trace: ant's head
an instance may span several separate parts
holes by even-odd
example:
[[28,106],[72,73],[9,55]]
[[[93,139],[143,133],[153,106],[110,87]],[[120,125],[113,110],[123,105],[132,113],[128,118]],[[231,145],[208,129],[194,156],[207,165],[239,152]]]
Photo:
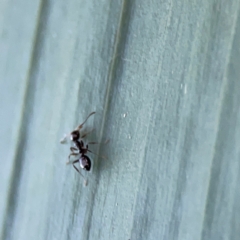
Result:
[[73,141],[77,141],[79,139],[80,135],[79,131],[78,130],[74,130],[76,131],[71,132],[70,136],[70,140]]

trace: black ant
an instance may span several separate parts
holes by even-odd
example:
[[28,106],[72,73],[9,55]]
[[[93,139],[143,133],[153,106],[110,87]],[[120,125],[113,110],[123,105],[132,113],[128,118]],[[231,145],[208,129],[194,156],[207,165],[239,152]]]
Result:
[[[68,157],[69,161],[68,160],[67,164],[72,163],[73,166],[78,173],[84,178],[82,174],[81,174],[79,170],[75,165],[78,161],[79,162],[80,168],[85,169],[83,170],[90,171],[91,169],[91,162],[90,158],[86,155],[88,152],[94,153],[88,149],[88,144],[100,144],[97,142],[90,142],[85,146],[84,147],[84,142],[81,140],[79,139],[82,139],[88,134],[94,130],[92,130],[84,134],[82,137],[80,134],[80,130],[91,115],[95,114],[95,112],[93,112],[89,114],[85,121],[81,124],[73,131],[69,134],[70,136],[70,140],[74,143],[75,147],[70,147],[71,152]],[[79,154],[80,156],[78,159],[71,162],[70,159],[71,156],[78,156]],[[65,136],[65,138],[60,142],[62,143],[64,142],[67,136]],[[85,181],[85,186],[86,184],[86,179]]]

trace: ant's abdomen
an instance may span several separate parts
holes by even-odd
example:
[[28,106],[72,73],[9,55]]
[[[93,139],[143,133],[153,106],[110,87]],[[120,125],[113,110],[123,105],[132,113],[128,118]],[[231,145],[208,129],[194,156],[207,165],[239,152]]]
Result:
[[85,156],[81,156],[79,160],[80,166],[81,168],[87,170],[85,171],[90,171],[91,167],[91,161],[90,160],[87,156],[83,155]]

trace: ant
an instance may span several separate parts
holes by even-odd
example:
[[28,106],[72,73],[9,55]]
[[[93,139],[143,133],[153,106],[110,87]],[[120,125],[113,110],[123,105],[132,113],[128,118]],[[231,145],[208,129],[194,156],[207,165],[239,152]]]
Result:
[[[67,164],[72,163],[73,166],[78,173],[83,177],[85,181],[85,185],[87,185],[87,183],[85,179],[79,170],[75,165],[78,161],[79,162],[80,168],[85,169],[83,170],[90,171],[91,169],[91,162],[90,158],[86,155],[89,151],[90,152],[97,155],[88,149],[88,144],[100,144],[97,142],[90,142],[84,146],[84,142],[81,140],[79,139],[82,139],[91,132],[94,130],[92,130],[90,131],[81,136],[80,134],[80,130],[86,122],[91,115],[95,114],[95,112],[91,112],[87,117],[85,121],[81,124],[73,131],[69,134],[70,138],[70,140],[74,143],[75,147],[70,147],[71,152],[68,157],[69,160],[68,160]],[[78,156],[79,154],[80,156],[77,160],[71,161],[70,162],[70,157],[73,156]],[[64,142],[67,136],[65,136],[65,138],[60,142],[62,143]]]

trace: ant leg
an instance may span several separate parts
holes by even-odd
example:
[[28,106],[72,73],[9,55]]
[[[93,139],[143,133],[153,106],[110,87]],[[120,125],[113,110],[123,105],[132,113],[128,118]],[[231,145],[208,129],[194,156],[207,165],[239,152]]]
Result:
[[70,147],[71,152],[74,153],[74,151],[78,151],[78,149],[74,147]]
[[84,178],[84,177],[79,170],[75,165],[75,163],[76,163],[80,160],[75,160],[72,164],[76,171]]
[[80,154],[78,153],[73,153],[69,154],[68,158],[70,159],[71,156],[76,156]]
[[87,181],[84,177],[79,170],[75,165],[75,163],[76,163],[80,160],[75,160],[72,164],[76,171],[83,177],[84,181],[84,183],[85,187],[87,185]]
[[101,142],[88,142],[88,144],[101,144]]
[[72,147],[70,147],[70,149],[72,153],[70,155],[69,153],[68,159],[69,159],[67,163],[66,161],[66,164],[70,164],[71,163],[70,158],[72,156],[76,156],[80,154],[78,153],[73,152],[78,150],[79,149]]
[[66,162],[66,164],[70,164],[71,163],[70,158],[71,156],[75,156],[79,155],[79,153],[75,153],[71,152],[73,153],[69,154],[68,158],[68,162]]
[[104,156],[98,155],[90,150],[88,149],[88,145],[86,145],[86,150],[91,153],[95,155],[104,159],[108,159]]
[[88,142],[88,144],[106,144],[111,140],[107,139],[106,141],[102,143],[103,142]]
[[91,115],[95,114],[97,112],[93,112],[89,114],[84,122],[78,126],[75,130],[78,130],[79,131],[83,126]]

